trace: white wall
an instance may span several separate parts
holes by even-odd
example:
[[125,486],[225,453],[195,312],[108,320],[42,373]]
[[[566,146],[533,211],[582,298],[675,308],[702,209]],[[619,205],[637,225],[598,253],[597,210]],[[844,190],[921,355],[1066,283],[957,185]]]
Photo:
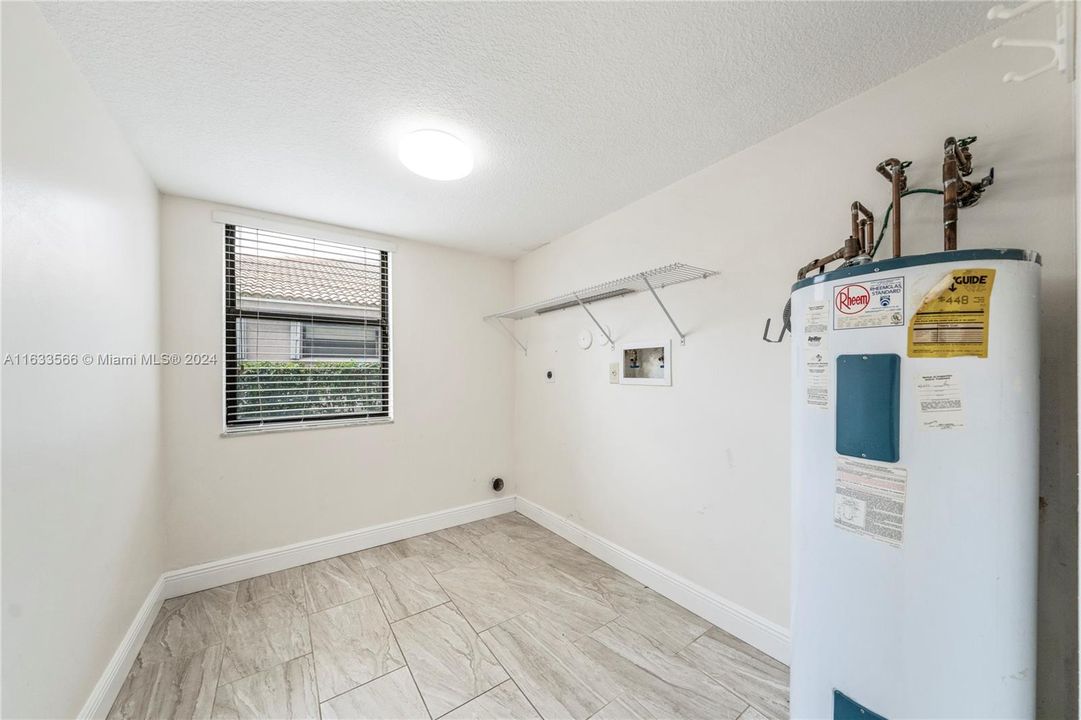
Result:
[[[490,498],[489,478],[510,472],[513,395],[512,350],[507,340],[481,318],[512,300],[511,262],[402,240],[392,260],[393,424],[318,429],[222,438],[222,378],[220,366],[167,368],[164,378],[164,443],[167,474],[169,568],[176,568],[342,532]],[[163,345],[166,351],[217,353],[221,357],[223,338],[222,320],[223,226],[212,222],[211,214],[219,205],[166,195],[161,209],[163,320]]]
[[[577,349],[576,332],[591,325],[584,313],[573,309],[517,323],[530,351],[516,356],[515,475],[521,495],[777,624],[789,625],[789,346],[761,342],[765,317],[776,323],[798,266],[839,246],[849,230],[848,204],[858,197],[881,217],[888,202],[888,183],[873,171],[878,162],[892,155],[916,161],[910,171],[910,187],[939,187],[943,138],[976,134],[975,163],[980,176],[993,163],[998,179],[978,207],[961,211],[959,246],[1030,247],[1043,253],[1041,494],[1047,499],[1041,518],[1039,693],[1043,716],[1076,716],[1076,559],[1077,545],[1074,184],[1071,87],[1051,74],[1022,85],[1002,85],[1001,75],[1033,60],[1028,53],[992,51],[988,34],[531,253],[515,263],[516,299],[521,304],[678,260],[722,271],[722,276],[661,291],[676,319],[689,334],[686,347],[673,343],[672,388],[609,385],[608,366],[617,356],[605,348]],[[619,341],[676,337],[650,297],[642,294],[593,306]],[[914,254],[941,249],[941,198],[924,194],[904,200],[905,253]],[[1009,31],[1021,37],[1054,34],[1049,14],[1044,10]],[[556,383],[544,383],[543,372],[555,369]]]
[[[160,573],[164,561],[163,512],[160,489],[159,373],[151,367],[100,367],[81,365],[70,367],[3,367],[2,555],[3,603],[3,717],[72,717],[78,712]],[[2,353],[144,353],[158,350],[158,192],[32,3],[2,3],[3,186]]]

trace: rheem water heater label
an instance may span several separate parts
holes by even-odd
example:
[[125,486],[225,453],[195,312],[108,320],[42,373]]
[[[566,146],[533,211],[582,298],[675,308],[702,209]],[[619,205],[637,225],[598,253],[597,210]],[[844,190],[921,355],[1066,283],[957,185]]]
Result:
[[902,546],[907,484],[907,469],[894,465],[882,465],[838,456],[834,493],[834,523],[836,527],[898,547]]
[[891,277],[841,285],[834,288],[833,316],[833,328],[837,330],[878,327],[902,326],[904,322],[904,277]]

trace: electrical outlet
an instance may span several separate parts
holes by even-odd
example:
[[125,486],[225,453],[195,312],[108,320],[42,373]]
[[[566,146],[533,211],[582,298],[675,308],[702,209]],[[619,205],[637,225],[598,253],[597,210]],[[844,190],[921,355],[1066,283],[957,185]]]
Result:
[[619,384],[619,363],[611,363],[609,366],[609,382],[612,384]]
[[555,378],[553,370],[550,369],[545,371],[545,383],[555,383]]

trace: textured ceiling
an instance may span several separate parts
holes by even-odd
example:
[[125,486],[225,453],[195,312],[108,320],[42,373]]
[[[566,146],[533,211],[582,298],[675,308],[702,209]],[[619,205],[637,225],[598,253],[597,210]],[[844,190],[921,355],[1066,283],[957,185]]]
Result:
[[[512,257],[549,241],[861,92],[987,30],[986,4],[942,2],[626,3],[51,3],[39,5],[163,191]],[[423,127],[446,129],[467,141],[478,155],[474,174],[463,180],[444,184],[413,176],[396,161],[396,142],[401,133]]]

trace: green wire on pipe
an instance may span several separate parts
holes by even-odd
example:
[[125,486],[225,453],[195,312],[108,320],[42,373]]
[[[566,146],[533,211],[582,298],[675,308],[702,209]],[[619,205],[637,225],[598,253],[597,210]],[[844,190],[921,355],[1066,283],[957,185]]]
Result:
[[[889,221],[890,215],[893,207],[892,202],[885,212],[883,218],[883,224],[880,230],[879,236],[872,250],[871,258],[874,258],[884,237]],[[908,195],[921,193],[942,195],[943,191],[938,189],[928,188],[918,188],[905,191],[901,193],[901,198]]]

